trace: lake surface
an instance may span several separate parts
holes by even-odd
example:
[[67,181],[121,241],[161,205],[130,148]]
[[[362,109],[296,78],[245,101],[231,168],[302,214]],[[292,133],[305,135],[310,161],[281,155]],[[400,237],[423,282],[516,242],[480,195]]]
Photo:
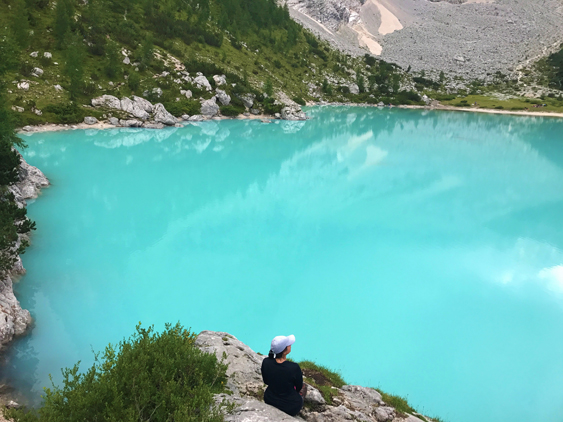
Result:
[[267,353],[271,339],[280,334],[297,336],[291,358],[312,360],[340,371],[348,383],[377,387],[406,397],[416,409],[450,422],[563,421],[563,120],[411,110],[341,107],[309,108],[312,119],[306,122],[212,121],[158,131],[136,129],[84,130],[27,135],[26,160],[43,171],[53,184],[28,209],[38,228],[23,259],[28,274],[14,287],[23,307],[30,310],[37,323],[30,335],[16,342],[6,374],[30,400],[37,402],[50,373],[58,383],[61,369],[82,360],[82,369],[93,363],[93,353],[132,334],[138,321],[161,329],[166,322],[179,322],[197,332],[205,329],[229,332],[262,353]]

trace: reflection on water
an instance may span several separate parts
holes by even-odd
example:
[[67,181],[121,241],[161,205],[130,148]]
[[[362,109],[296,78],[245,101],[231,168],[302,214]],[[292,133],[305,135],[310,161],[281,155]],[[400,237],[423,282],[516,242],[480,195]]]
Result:
[[[51,372],[59,383],[58,367],[92,363],[91,349],[97,350],[130,334],[138,321],[159,326],[178,320],[195,331],[206,329],[229,331],[263,353],[273,335],[290,332],[296,334],[295,359],[309,358],[341,370],[348,381],[400,393],[428,413],[461,422],[475,420],[477,401],[480,421],[554,419],[563,412],[558,388],[563,380],[563,325],[563,230],[559,220],[563,210],[563,121],[546,119],[405,110],[318,107],[310,110],[313,119],[305,122],[211,121],[157,131],[137,129],[93,130],[29,135],[25,157],[47,173],[53,184],[29,209],[39,228],[23,261],[29,273],[17,287],[23,306],[30,309],[37,322],[31,336],[18,340],[9,360],[8,375],[28,398],[36,401]],[[326,344],[337,335],[339,344]]]

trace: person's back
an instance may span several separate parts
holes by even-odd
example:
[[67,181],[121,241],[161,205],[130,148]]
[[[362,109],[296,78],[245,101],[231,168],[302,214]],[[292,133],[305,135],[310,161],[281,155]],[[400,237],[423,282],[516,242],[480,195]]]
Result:
[[261,368],[262,376],[264,383],[268,386],[264,394],[264,402],[277,408],[292,416],[297,415],[303,406],[303,398],[301,394],[303,386],[303,377],[302,372],[298,364],[286,360],[286,356],[291,352],[291,346],[295,340],[294,336],[278,336],[272,341],[272,345],[269,356],[263,360]]
[[287,361],[278,364],[274,358],[265,358],[262,363],[262,375],[264,382],[268,387],[264,394],[264,401],[269,404],[291,415],[296,415],[300,410],[303,404],[302,396],[299,393],[303,384],[302,373],[298,364]]

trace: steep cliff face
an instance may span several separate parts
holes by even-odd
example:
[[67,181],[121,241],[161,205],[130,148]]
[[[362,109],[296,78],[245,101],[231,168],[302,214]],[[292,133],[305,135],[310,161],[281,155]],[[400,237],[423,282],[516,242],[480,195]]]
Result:
[[541,2],[523,2],[519,0],[367,0],[363,1],[345,0],[287,0],[287,4],[293,10],[292,17],[337,47],[353,54],[363,54],[369,51],[387,61],[397,63],[403,67],[435,73],[443,71],[447,74],[457,75],[470,79],[478,78],[489,79],[497,72],[511,75],[517,66],[530,58],[541,57],[555,51],[563,41],[563,3],[559,0],[545,0]]
[[[13,268],[10,275],[0,281],[0,352],[16,336],[23,334],[32,321],[29,311],[22,309],[19,302],[15,296],[13,290],[13,280],[26,272],[19,257]],[[20,207],[26,206],[26,199],[36,198],[39,194],[41,189],[49,185],[49,182],[40,170],[26,163],[22,158],[19,170],[19,182],[9,187],[10,191],[14,194],[16,201]],[[17,246],[19,246],[19,238]]]
[[337,31],[342,24],[348,24],[356,18],[362,5],[363,1],[357,0],[287,0],[287,4],[291,8],[309,16],[318,22],[324,25],[332,31]]

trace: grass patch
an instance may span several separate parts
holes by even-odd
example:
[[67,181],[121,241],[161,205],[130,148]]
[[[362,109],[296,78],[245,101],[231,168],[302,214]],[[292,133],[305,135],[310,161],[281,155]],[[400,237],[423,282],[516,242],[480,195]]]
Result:
[[380,389],[376,389],[382,396],[382,400],[388,405],[394,407],[401,418],[407,414],[411,414],[416,413],[416,410],[411,407],[408,403],[407,399],[404,397],[396,395],[393,395],[386,393]]
[[332,370],[324,366],[315,363],[311,361],[301,361],[299,364],[305,377],[307,378],[306,382],[319,390],[328,404],[333,404],[333,397],[338,396],[336,388],[340,388],[347,384],[339,373]]
[[[505,100],[501,100],[495,97],[491,97],[480,95],[470,95],[463,98],[458,98],[450,100],[443,100],[441,104],[459,107],[477,107],[481,109],[490,109],[524,111],[555,112],[563,113],[563,101],[560,101],[556,98],[547,97],[543,100],[537,99],[531,99],[522,97],[509,99]],[[534,105],[541,105],[546,103],[546,107],[534,107]],[[477,102],[477,106],[473,105]]]

